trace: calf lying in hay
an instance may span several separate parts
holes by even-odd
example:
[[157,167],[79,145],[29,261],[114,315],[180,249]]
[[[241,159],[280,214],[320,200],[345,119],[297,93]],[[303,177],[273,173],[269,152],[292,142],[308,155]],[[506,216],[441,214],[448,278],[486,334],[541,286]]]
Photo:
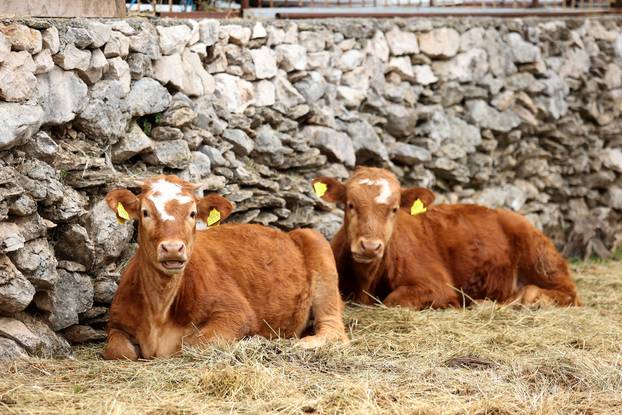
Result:
[[336,269],[330,246],[318,232],[306,229],[285,233],[258,225],[227,224],[200,231],[195,230],[198,219],[215,226],[232,212],[232,205],[223,197],[213,194],[200,198],[196,196],[197,187],[172,176],[159,176],[142,184],[142,192],[137,196],[125,189],[111,191],[105,199],[120,221],[134,219],[138,221],[138,250],[125,271],[111,307],[107,343],[103,355],[105,359],[133,359],[167,356],[179,351],[182,344],[195,345],[220,339],[233,340],[251,335],[292,337],[302,335],[313,315],[315,334],[299,340],[302,347],[317,347],[328,341],[347,341],[342,318],[343,305],[339,296]]
[[566,261],[556,250],[551,241],[521,216],[512,212],[473,205],[446,205],[430,206],[436,197],[430,190],[421,188],[403,189],[394,175],[386,170],[374,168],[359,168],[345,184],[328,177],[317,178],[313,182],[317,195],[329,202],[342,202],[346,205],[344,224],[331,242],[340,276],[340,288],[343,294],[363,304],[371,304],[375,297],[383,300],[386,305],[398,305],[415,308],[458,306],[462,303],[480,299],[490,299],[502,302],[518,302],[528,305],[551,303],[563,306],[580,304],[575,284],[571,279]]

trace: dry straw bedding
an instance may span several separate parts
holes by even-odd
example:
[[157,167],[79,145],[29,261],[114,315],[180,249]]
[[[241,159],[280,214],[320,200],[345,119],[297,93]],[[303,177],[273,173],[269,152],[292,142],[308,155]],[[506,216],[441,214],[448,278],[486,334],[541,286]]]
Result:
[[75,360],[32,359],[0,363],[0,413],[35,414],[61,413],[116,414],[296,413],[521,414],[622,413],[622,262],[574,265],[574,273],[585,303],[584,307],[563,309],[554,308],[532,309],[504,307],[486,303],[465,309],[414,312],[399,309],[347,307],[346,317],[353,340],[352,345],[327,347],[316,351],[304,351],[293,347],[289,340],[272,341],[252,339],[227,346],[187,350],[180,357],[142,362],[106,362],[99,359],[100,345],[78,348]]

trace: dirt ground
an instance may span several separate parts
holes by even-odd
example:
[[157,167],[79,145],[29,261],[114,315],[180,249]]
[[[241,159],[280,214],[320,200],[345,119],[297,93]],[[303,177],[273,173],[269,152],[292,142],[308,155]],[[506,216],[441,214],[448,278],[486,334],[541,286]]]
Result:
[[501,307],[489,302],[465,309],[414,312],[400,309],[349,306],[345,315],[353,342],[348,346],[333,346],[314,351],[304,351],[293,347],[290,340],[270,341],[254,338],[231,345],[200,350],[185,350],[180,357],[142,362],[107,362],[100,359],[101,344],[78,348],[75,360],[30,359],[0,362],[0,414],[144,414],[272,413],[321,414],[332,413],[365,414],[381,413],[444,414],[622,414],[622,262],[573,264],[574,273],[585,306],[565,309],[553,308],[533,309]]

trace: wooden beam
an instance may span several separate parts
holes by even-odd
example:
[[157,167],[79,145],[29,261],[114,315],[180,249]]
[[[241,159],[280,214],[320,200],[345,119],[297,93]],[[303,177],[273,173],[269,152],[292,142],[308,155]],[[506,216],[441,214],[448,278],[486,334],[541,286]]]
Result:
[[122,0],[99,0],[95,1],[91,0],[2,0],[0,3],[0,16],[11,16],[56,17],[125,17],[125,2]]

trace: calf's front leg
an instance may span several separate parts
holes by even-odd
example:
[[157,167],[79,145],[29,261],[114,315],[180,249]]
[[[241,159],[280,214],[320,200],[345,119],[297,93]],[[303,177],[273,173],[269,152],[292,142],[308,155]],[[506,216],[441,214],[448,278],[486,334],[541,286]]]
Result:
[[226,343],[235,341],[256,332],[254,321],[247,313],[236,315],[232,312],[214,315],[193,333],[187,336],[182,339],[182,344],[189,346],[197,346],[222,342]]
[[139,347],[133,344],[127,334],[120,330],[112,328],[108,334],[107,343],[102,353],[102,357],[107,360],[129,359],[135,361],[140,357],[140,352]]
[[398,306],[411,308],[416,310],[420,310],[428,307],[437,308],[458,307],[460,304],[457,294],[451,288],[435,290],[426,287],[410,286],[400,286],[389,294],[385,299],[383,303],[388,306]]

